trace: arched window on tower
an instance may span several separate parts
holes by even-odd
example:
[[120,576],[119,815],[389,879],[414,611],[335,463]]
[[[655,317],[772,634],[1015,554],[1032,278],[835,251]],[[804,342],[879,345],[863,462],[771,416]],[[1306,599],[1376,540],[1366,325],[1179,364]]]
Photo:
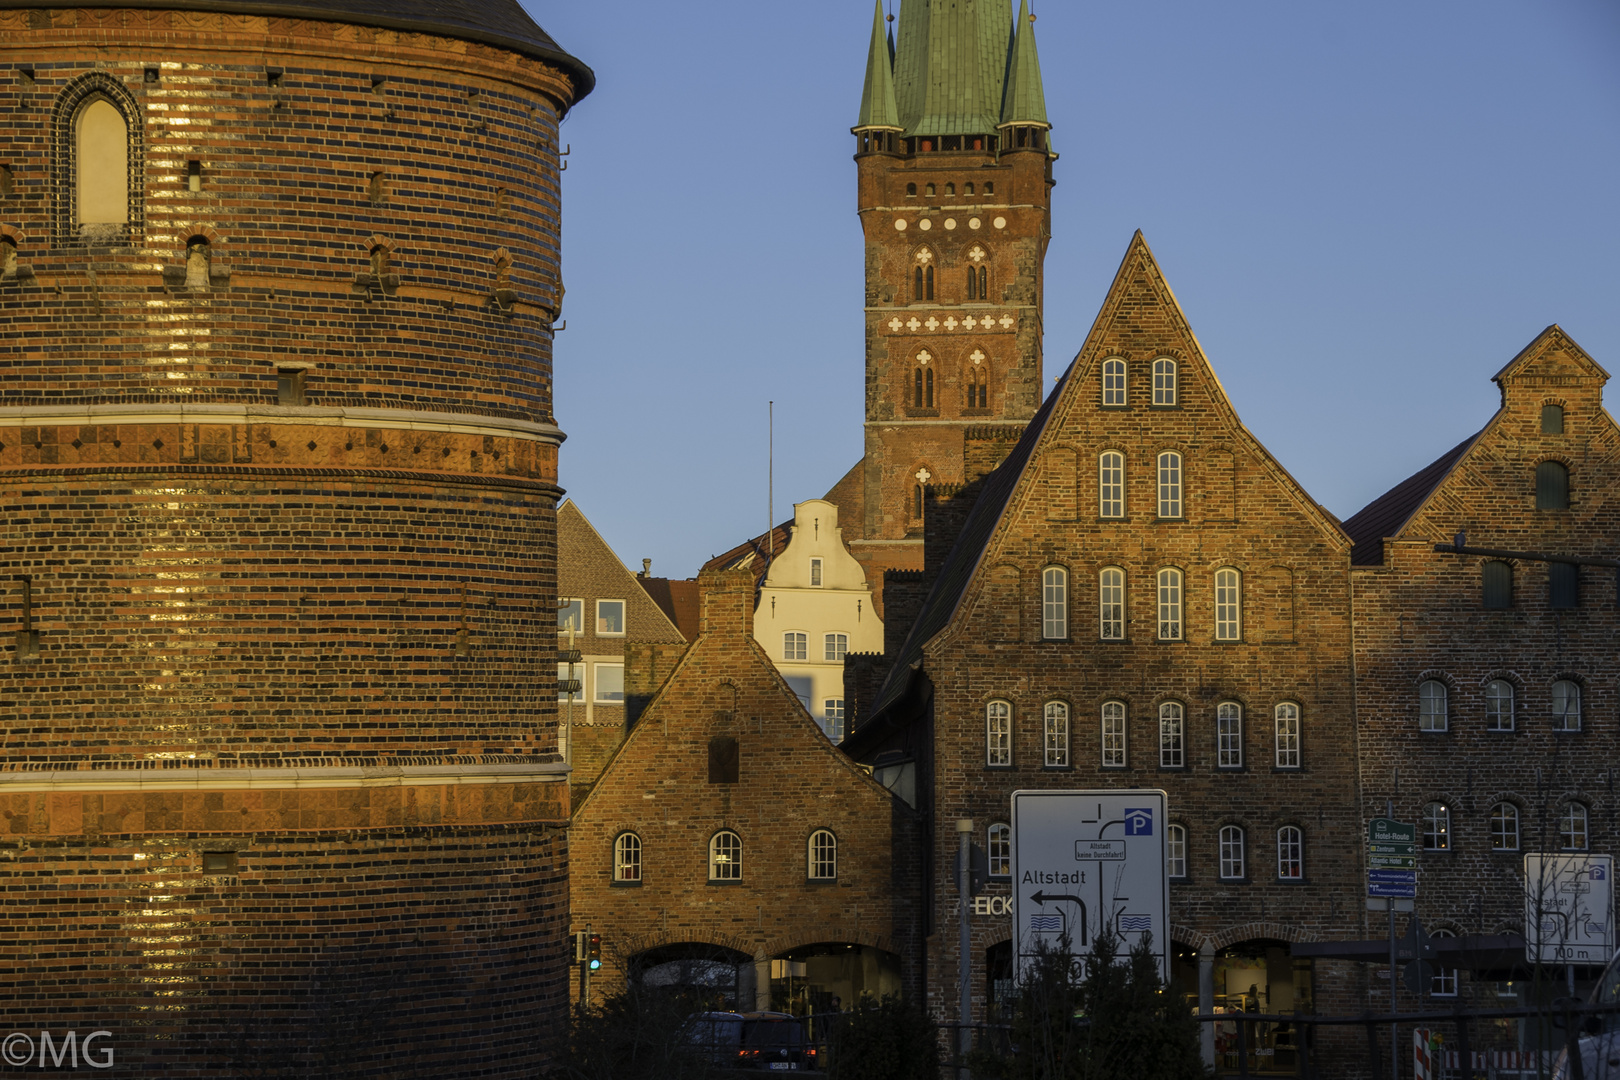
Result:
[[966,373],[966,407],[970,409],[988,409],[988,365],[982,351],[976,349],[970,356],[970,364]]
[[926,350],[918,354],[918,362],[914,372],[913,407],[919,409],[931,409],[935,407],[935,384],[934,367],[930,364],[931,356]]
[[94,227],[128,224],[128,172],[129,131],[125,115],[108,98],[96,96],[81,107],[74,118],[75,224],[83,231],[97,231]]
[[925,248],[916,252],[915,259],[916,264],[913,271],[913,302],[932,301],[935,296],[935,280],[934,257],[931,250]]

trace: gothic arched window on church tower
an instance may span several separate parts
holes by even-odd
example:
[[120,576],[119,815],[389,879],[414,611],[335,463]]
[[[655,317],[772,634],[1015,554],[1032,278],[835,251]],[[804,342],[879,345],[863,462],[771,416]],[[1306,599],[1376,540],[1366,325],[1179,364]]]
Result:
[[935,297],[935,282],[934,255],[931,249],[924,248],[917,251],[915,255],[916,264],[913,274],[913,302],[932,301]]
[[966,373],[966,400],[965,407],[969,409],[988,409],[988,365],[982,351],[976,349],[970,357],[971,361]]
[[926,360],[919,360],[919,364],[914,373],[914,382],[913,407],[919,409],[934,409],[934,389],[935,381],[933,368],[928,366]]
[[908,183],[906,186],[906,196],[909,198],[914,198],[917,194],[917,188],[915,183]]

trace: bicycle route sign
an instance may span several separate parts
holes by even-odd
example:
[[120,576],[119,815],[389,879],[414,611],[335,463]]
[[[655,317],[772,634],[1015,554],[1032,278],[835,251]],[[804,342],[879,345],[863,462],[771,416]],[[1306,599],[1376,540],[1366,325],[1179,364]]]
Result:
[[1166,874],[1167,797],[1162,790],[1114,789],[1104,790],[1015,791],[1011,799],[1013,900],[1018,978],[1042,947],[1057,948],[1066,937],[1072,956],[1090,956],[1099,930],[1109,928],[1120,940],[1121,957],[1150,933],[1162,978],[1169,980],[1168,884]]
[[1368,897],[1416,898],[1417,847],[1416,825],[1387,818],[1376,818],[1369,821],[1367,842],[1368,864]]

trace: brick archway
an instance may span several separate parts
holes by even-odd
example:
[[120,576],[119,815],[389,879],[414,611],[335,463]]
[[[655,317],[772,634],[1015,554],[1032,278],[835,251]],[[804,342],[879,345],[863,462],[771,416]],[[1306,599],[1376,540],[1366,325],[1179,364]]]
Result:
[[754,954],[756,961],[768,960],[780,954],[799,948],[822,943],[854,944],[873,948],[898,956],[900,951],[892,936],[876,933],[854,926],[823,923],[812,925],[766,941]]

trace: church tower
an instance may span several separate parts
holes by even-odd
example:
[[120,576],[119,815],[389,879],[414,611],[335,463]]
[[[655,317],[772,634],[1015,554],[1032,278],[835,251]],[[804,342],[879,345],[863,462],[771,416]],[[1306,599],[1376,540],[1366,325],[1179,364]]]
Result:
[[877,585],[884,569],[921,569],[924,487],[959,485],[975,478],[966,463],[969,439],[1004,434],[1014,439],[1042,402],[1042,266],[1050,232],[1052,154],[1032,17],[1023,1],[1014,21],[1009,0],[908,0],[900,10],[897,39],[886,31],[881,2],[876,6],[860,114],[856,125],[859,213],[865,238],[865,456],[859,469],[861,518],[848,521],[853,550]]

